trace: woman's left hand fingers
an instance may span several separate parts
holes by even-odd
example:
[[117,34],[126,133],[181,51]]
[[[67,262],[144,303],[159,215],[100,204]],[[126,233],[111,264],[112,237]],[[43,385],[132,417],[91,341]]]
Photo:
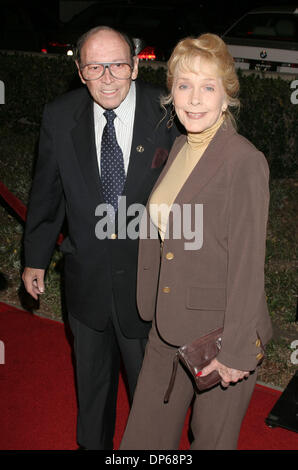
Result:
[[214,370],[218,371],[221,377],[221,383],[224,388],[228,387],[231,382],[235,383],[242,380],[243,378],[247,378],[249,375],[249,371],[243,371],[235,369],[230,368],[222,364],[215,359],[201,371],[201,375],[207,375]]
[[222,380],[221,383],[222,387],[227,388],[230,384],[230,382],[226,382]]

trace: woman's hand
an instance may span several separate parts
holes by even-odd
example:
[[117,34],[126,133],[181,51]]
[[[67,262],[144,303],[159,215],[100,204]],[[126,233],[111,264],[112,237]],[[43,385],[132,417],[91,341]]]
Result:
[[235,383],[249,376],[249,371],[243,371],[235,369],[230,368],[222,364],[214,358],[209,365],[202,369],[200,376],[205,376],[212,372],[212,371],[217,370],[222,379],[221,383],[223,387],[228,387],[231,382]]

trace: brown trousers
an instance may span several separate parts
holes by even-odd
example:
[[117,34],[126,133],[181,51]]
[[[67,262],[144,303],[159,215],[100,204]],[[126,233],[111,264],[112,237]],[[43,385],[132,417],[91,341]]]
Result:
[[191,429],[194,439],[191,445],[190,450],[237,450],[237,444],[242,421],[246,412],[256,381],[257,375],[256,371],[249,376],[249,378],[225,388],[220,385],[202,393],[194,393],[192,381],[181,365],[179,365],[174,386],[169,403],[164,404],[164,396],[168,386],[172,370],[172,366],[176,348],[169,346],[161,340],[153,324],[147,345],[143,365],[140,373],[132,407],[121,445],[119,450],[178,450],[186,415],[193,398],[194,398],[191,422]]

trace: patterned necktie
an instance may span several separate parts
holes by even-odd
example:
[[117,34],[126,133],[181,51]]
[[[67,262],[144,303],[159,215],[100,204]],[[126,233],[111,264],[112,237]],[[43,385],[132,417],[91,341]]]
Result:
[[122,151],[117,142],[114,124],[114,120],[116,116],[115,112],[112,110],[108,110],[103,113],[107,121],[103,131],[101,146],[101,176],[104,198],[106,203],[111,204],[116,212],[118,207],[118,196],[121,196],[126,178]]

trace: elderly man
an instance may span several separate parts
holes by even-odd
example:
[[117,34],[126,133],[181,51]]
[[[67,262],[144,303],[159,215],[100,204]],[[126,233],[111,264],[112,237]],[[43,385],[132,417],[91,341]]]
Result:
[[[88,31],[78,41],[78,58],[76,63],[81,81],[86,86],[63,95],[45,107],[41,131],[38,162],[29,206],[25,237],[25,268],[23,278],[26,289],[35,298],[44,291],[44,274],[50,260],[58,234],[66,216],[68,235],[63,242],[61,248],[65,255],[65,280],[66,298],[70,324],[74,335],[78,397],[78,423],[77,438],[80,446],[87,449],[112,449],[120,362],[122,357],[127,377],[130,399],[133,395],[142,361],[150,323],[142,321],[138,314],[135,295],[138,242],[137,237],[123,236],[123,226],[128,226],[131,218],[117,219],[119,195],[124,199],[128,209],[132,204],[145,205],[154,184],[162,169],[173,142],[178,133],[175,127],[167,128],[168,119],[159,105],[160,90],[136,81],[138,73],[138,58],[134,56],[133,44],[125,35],[103,25]],[[107,225],[114,213],[115,230],[104,236],[96,230],[99,215],[103,216],[102,206],[113,209],[105,219]]]

